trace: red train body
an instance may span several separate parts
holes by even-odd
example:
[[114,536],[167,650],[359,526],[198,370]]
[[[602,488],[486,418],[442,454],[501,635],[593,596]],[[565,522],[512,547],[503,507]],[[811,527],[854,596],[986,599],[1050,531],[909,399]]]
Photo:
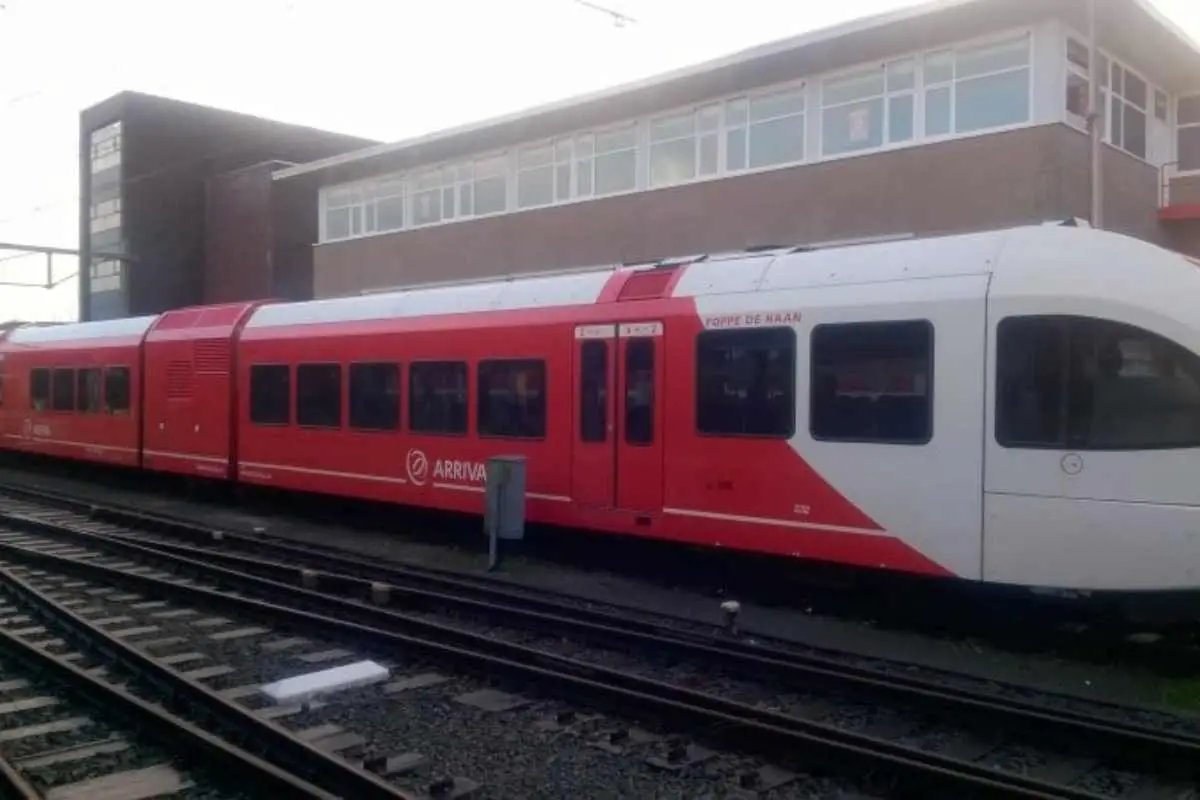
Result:
[[[301,303],[229,304],[110,322],[19,328],[0,339],[0,431],[4,448],[265,486],[476,513],[482,512],[487,458],[515,454],[527,457],[527,517],[536,522],[938,576],[1067,589],[1167,590],[1195,588],[1200,554],[1200,492],[1190,478],[1200,460],[1200,338],[1187,298],[1200,290],[1195,262],[1131,237],[1072,227],[1035,226],[1004,231],[818,250],[782,249]],[[1085,375],[1098,399],[1083,420],[1036,417],[1066,384],[1045,376]],[[1044,364],[1070,331],[1071,352],[1096,363]],[[1121,288],[1131,269],[1139,275],[1136,294]]]

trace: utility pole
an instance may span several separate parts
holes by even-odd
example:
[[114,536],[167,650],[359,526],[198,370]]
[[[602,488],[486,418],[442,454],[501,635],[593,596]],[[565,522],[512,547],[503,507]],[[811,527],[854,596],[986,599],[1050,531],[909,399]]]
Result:
[[1088,0],[1089,70],[1089,90],[1088,125],[1090,140],[1090,177],[1091,201],[1090,224],[1097,229],[1103,228],[1103,179],[1102,156],[1103,117],[1100,104],[1104,100],[1101,87],[1100,54],[1098,45],[1097,0]]

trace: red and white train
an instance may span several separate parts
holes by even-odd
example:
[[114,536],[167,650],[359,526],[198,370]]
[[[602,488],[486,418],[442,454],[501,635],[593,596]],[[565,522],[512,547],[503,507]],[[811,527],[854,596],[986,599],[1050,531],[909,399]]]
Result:
[[1200,263],[1141,240],[1082,227],[1046,226],[819,249],[781,249],[308,302],[193,307],[150,317],[12,330],[0,344],[0,430],[5,448],[231,481],[481,513],[485,460],[492,455],[523,454],[528,458],[528,519],[553,524],[983,582],[1088,590],[1176,590],[1200,584]]

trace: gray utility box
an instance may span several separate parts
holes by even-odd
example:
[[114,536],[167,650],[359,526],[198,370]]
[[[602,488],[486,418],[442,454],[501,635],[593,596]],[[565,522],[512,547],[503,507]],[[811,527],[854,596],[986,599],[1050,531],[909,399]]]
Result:
[[526,486],[526,456],[497,456],[489,459],[486,465],[486,495],[485,528],[490,538],[513,540],[523,540],[525,524]]

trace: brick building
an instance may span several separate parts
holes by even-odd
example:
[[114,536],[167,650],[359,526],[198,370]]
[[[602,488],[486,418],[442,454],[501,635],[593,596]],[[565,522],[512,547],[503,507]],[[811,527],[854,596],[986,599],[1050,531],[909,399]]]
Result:
[[[811,243],[886,234],[929,234],[1090,215],[1090,150],[1085,128],[1089,50],[1086,0],[940,0],[928,4],[788,39],[626,86],[461,128],[333,156],[274,172],[274,192],[292,208],[308,208],[318,230],[313,251],[313,294],[325,298],[417,283],[636,261],[773,244]],[[1200,49],[1142,0],[1099,0],[1097,21],[1105,144],[1103,151],[1105,227],[1200,253]]]
[[303,298],[312,293],[312,242],[317,236],[315,216],[310,209],[274,208],[271,173],[289,165],[359,149],[376,142],[134,92],[123,92],[82,111],[80,123],[80,264],[79,319],[92,320],[155,313],[185,305],[272,296]]

